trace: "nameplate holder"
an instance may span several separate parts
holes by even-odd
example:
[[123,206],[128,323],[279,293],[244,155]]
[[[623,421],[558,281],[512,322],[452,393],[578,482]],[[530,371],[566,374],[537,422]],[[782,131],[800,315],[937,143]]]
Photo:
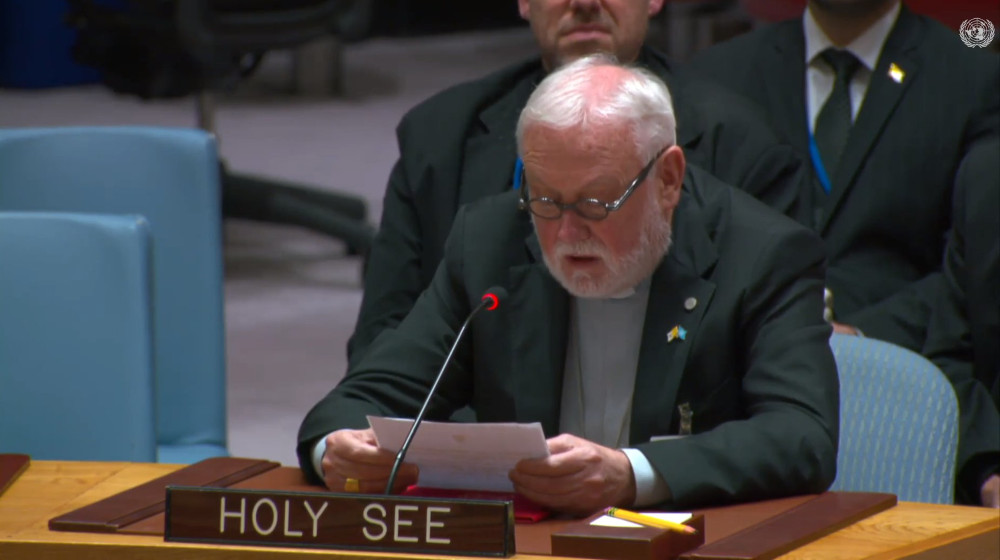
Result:
[[453,555],[507,557],[514,554],[514,512],[512,501],[464,499],[444,499],[387,495],[273,491],[177,486],[168,486],[166,498],[165,541],[375,551],[381,552],[442,553]]
[[703,515],[693,515],[685,524],[698,530],[697,534],[688,534],[666,529],[647,527],[613,527],[593,525],[590,523],[603,514],[597,514],[585,520],[574,523],[551,535],[551,543],[552,555],[583,558],[627,560],[671,560],[703,544],[705,536],[705,521]]

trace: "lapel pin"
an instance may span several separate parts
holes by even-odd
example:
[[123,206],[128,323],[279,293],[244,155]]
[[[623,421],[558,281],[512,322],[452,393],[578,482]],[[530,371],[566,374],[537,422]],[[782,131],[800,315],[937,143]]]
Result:
[[902,83],[905,77],[905,72],[894,62],[890,64],[888,72],[889,77],[898,84]]
[[684,308],[688,311],[692,311],[697,305],[697,299],[694,297],[687,297],[684,303]]
[[685,340],[687,332],[682,326],[678,325],[670,330],[667,335],[667,343],[672,342],[675,340]]

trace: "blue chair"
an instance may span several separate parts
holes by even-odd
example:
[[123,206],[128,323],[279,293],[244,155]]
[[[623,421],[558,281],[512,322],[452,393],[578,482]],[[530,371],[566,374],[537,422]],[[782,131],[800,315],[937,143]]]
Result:
[[225,372],[219,167],[216,144],[212,135],[197,130],[148,127],[70,127],[0,130],[0,210],[59,211],[140,214],[149,221],[153,238],[154,310],[158,461],[173,463],[190,463],[227,454]]
[[147,222],[139,216],[0,212],[0,452],[26,453],[39,460],[154,461],[156,456],[151,289],[150,235]]
[[872,339],[835,334],[830,342],[840,375],[840,438],[836,479],[830,490],[888,492],[905,501],[949,504],[953,502],[958,436],[958,404],[953,388],[942,372],[922,356],[892,344]]

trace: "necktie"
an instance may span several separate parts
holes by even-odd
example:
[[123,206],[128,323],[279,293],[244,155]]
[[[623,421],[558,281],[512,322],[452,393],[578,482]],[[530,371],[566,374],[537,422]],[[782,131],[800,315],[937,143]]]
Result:
[[820,55],[834,70],[836,75],[833,89],[818,114],[814,134],[816,145],[828,177],[833,181],[840,158],[847,141],[852,123],[852,111],[850,95],[850,81],[861,62],[851,53],[845,50],[828,48]]

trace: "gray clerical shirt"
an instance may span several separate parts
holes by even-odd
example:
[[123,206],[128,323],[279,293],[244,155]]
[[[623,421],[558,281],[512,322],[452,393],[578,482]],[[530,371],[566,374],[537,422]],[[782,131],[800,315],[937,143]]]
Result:
[[640,451],[628,448],[632,401],[650,285],[648,278],[634,289],[614,297],[604,299],[572,298],[560,414],[560,432],[572,434],[607,447],[623,449],[631,462],[636,481],[636,505],[642,506],[657,503],[669,497],[669,489]]

